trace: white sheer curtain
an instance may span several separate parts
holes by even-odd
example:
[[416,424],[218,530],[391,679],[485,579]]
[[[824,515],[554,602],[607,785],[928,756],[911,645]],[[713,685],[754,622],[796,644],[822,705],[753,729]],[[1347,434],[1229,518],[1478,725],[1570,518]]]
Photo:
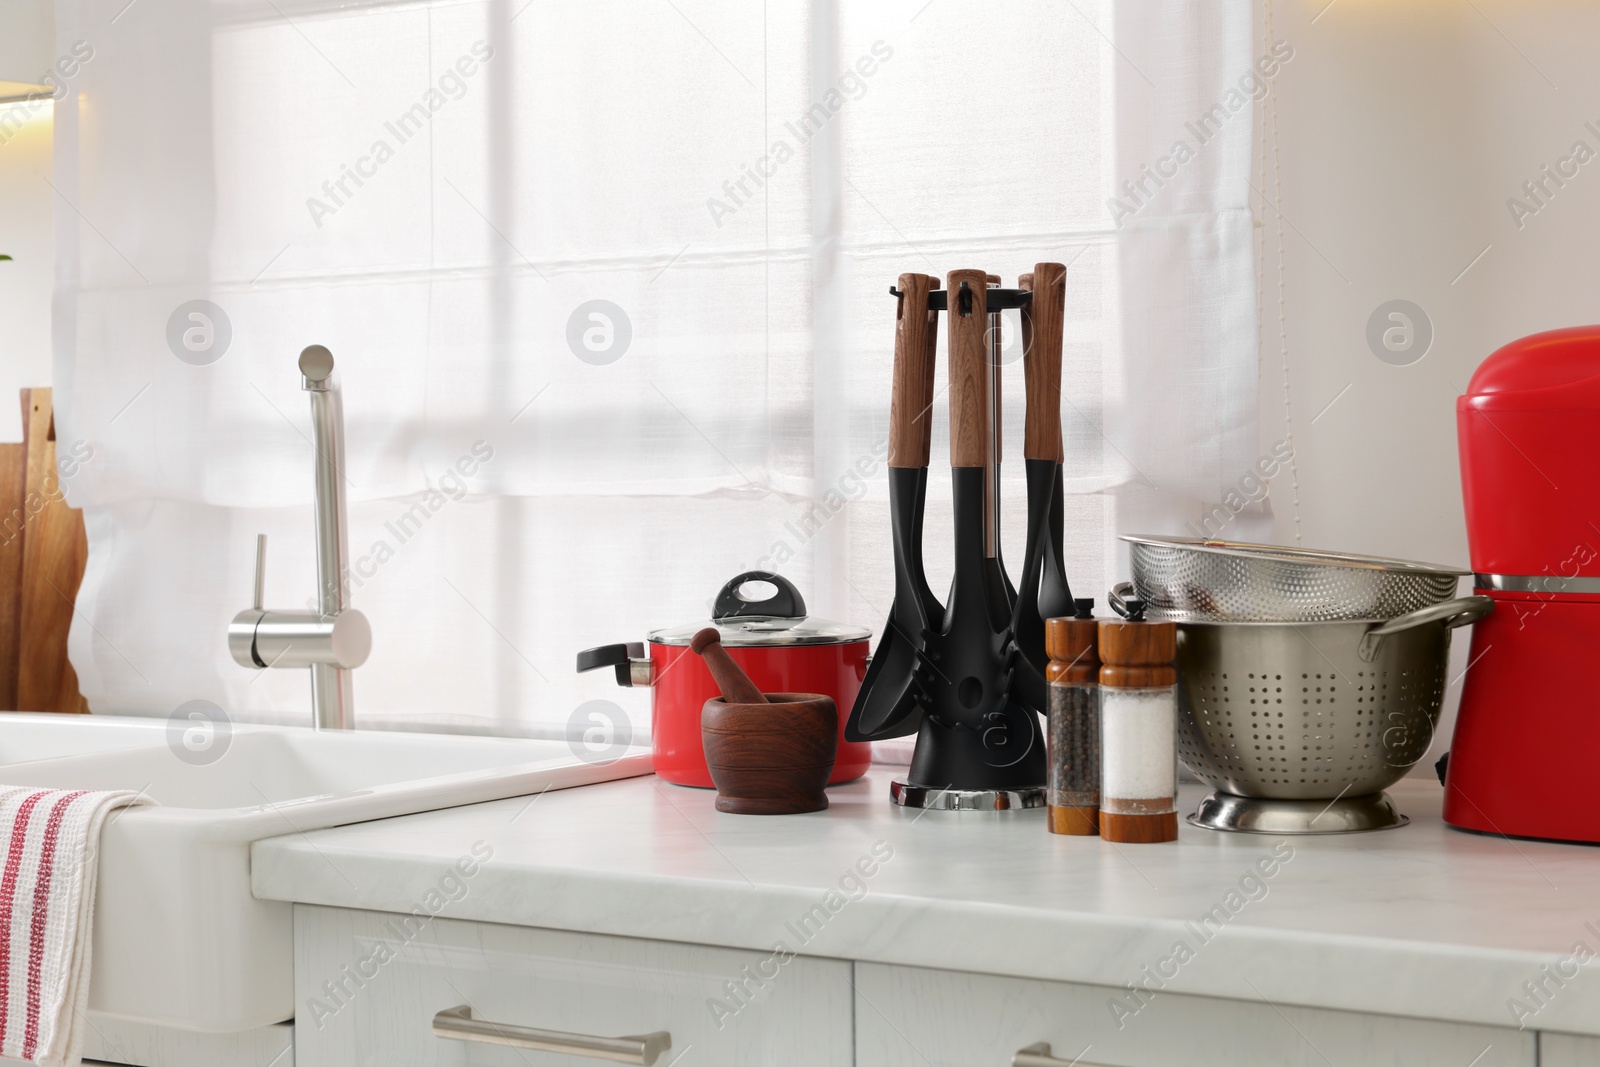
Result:
[[[228,658],[224,628],[249,599],[255,533],[269,533],[268,606],[302,606],[313,593],[310,427],[294,358],[313,341],[334,351],[345,391],[354,601],[373,621],[375,652],[355,680],[360,721],[523,733],[563,723],[586,698],[614,699],[644,732],[648,697],[572,671],[574,651],[705,615],[720,583],[746,567],[771,565],[799,583],[814,613],[880,627],[891,587],[884,460],[895,276],[978,265],[1013,280],[1040,259],[1070,262],[1065,378],[1070,576],[1079,595],[1101,595],[1118,570],[1114,535],[1128,526],[1180,528],[1256,460],[1254,298],[1248,201],[1250,111],[1232,119],[1129,218],[1109,203],[1249,71],[1257,50],[1246,4],[1016,1],[977,9],[940,0],[846,5],[839,0],[642,0],[389,3],[340,0],[59,0],[59,38],[94,48],[57,119],[60,273],[55,316],[60,437],[93,450],[66,490],[87,513],[91,550],[70,652],[95,711],[165,715],[189,699],[210,699],[242,717],[306,722],[309,685],[302,671],[247,672]],[[936,587],[948,571],[944,417],[940,408],[927,540]],[[1007,455],[1021,460],[1021,361],[1006,372]],[[1008,466],[1010,552],[1020,551],[1022,464]],[[197,299],[222,309],[228,347],[187,313]]]

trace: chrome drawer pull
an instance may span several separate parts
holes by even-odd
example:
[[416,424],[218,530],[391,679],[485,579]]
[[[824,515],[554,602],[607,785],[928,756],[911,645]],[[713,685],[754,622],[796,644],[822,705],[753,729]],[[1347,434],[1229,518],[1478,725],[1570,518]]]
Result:
[[1052,1046],[1047,1042],[1040,1042],[1018,1050],[1012,1059],[1012,1067],[1105,1067],[1080,1060],[1066,1060],[1052,1056]]
[[656,1064],[661,1053],[671,1048],[671,1033],[662,1031],[636,1036],[606,1037],[537,1029],[473,1018],[470,1006],[461,1005],[437,1013],[432,1023],[435,1036],[447,1039],[561,1053],[647,1067]]

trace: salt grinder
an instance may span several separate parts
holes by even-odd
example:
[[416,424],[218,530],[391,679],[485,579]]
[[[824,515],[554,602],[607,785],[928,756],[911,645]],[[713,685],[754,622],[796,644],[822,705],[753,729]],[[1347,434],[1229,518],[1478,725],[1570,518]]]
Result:
[[1048,619],[1045,623],[1045,647],[1050,660],[1047,667],[1049,749],[1046,826],[1051,833],[1083,836],[1096,835],[1100,792],[1101,762],[1101,720],[1097,621],[1092,617],[1093,599],[1077,599],[1075,616]]
[[1176,728],[1177,720],[1176,623],[1144,620],[1142,601],[1126,601],[1127,619],[1098,622],[1098,651],[1103,664],[1100,670],[1101,762],[1099,835],[1112,842],[1140,843],[1174,841],[1178,835]]

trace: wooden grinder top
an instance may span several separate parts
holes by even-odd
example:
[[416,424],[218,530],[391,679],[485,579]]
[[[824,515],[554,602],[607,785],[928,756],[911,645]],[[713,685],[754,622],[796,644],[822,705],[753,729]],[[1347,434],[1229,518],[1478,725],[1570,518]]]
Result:
[[1140,621],[1104,619],[1098,622],[1098,649],[1102,663],[1099,678],[1102,685],[1126,688],[1166,687],[1176,684],[1176,624],[1168,621]]
[[1046,673],[1046,681],[1074,684],[1088,684],[1097,681],[1101,667],[1098,651],[1098,620],[1091,618],[1058,617],[1045,620],[1045,647],[1050,660]]

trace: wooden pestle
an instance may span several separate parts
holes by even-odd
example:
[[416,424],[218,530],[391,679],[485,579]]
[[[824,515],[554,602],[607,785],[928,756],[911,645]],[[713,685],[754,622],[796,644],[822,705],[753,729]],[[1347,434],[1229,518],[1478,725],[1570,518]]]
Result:
[[763,704],[768,702],[766,698],[722,646],[719,631],[713,627],[707,627],[696,633],[690,643],[691,650],[701,656],[719,687],[727,704]]

